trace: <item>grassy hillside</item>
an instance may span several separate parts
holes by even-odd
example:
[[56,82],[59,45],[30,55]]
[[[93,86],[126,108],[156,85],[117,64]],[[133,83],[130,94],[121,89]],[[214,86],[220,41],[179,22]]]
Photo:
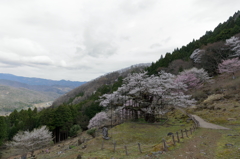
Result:
[[0,112],[3,116],[6,113],[13,111],[15,109],[20,110],[26,108],[31,107],[35,104],[45,102],[54,100],[54,98],[43,93],[38,92],[30,90],[23,88],[16,88],[8,86],[0,85]]
[[[215,82],[211,84],[205,85],[205,87],[199,90],[195,90],[194,96],[199,99],[199,103],[193,108],[188,110],[188,112],[194,114],[198,115],[207,121],[217,124],[222,125],[231,129],[226,131],[222,130],[218,130],[212,131],[219,136],[216,142],[216,147],[212,149],[214,149],[216,158],[223,158],[227,159],[232,158],[240,158],[240,98],[240,70],[236,74],[237,79],[232,79],[230,74],[225,74],[214,78]],[[206,138],[210,138],[207,133]]]

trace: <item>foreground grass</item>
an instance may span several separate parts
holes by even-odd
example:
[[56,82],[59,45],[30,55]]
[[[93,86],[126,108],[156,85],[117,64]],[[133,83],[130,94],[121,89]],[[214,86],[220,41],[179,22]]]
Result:
[[[184,128],[190,127],[190,124],[174,123],[170,121],[168,122],[172,123],[164,126],[153,124],[138,123],[130,122],[122,124],[111,129],[110,132],[111,140],[106,141],[105,139],[103,146],[103,151],[101,146],[103,141],[101,137],[97,138],[89,143],[90,149],[86,150],[83,156],[87,158],[91,158],[95,157],[102,158],[140,158],[145,157],[153,152],[162,151],[162,139],[164,138],[169,141],[169,137],[166,136],[170,132],[175,132],[179,131]],[[142,154],[139,150],[138,143],[140,143]],[[128,155],[126,156],[125,145],[127,148]],[[114,144],[116,141],[116,148],[114,153]],[[99,146],[93,146],[97,144]],[[94,149],[91,147],[95,147]]]
[[213,101],[210,102],[204,105],[201,103],[199,107],[196,109],[191,109],[187,112],[192,113],[198,115],[207,121],[216,124],[224,126],[229,128],[231,129],[226,131],[224,130],[213,130],[217,133],[221,135],[220,136],[216,142],[216,148],[213,150],[216,152],[214,158],[219,159],[239,159],[240,157],[240,107],[239,98],[238,94],[233,95],[231,94],[232,98],[225,98],[230,96],[229,95],[225,95],[225,97],[219,100]]
[[[159,123],[150,124],[143,122],[126,122],[117,126],[116,126],[109,130],[109,134],[110,140],[103,140],[101,135],[90,140],[86,142],[79,146],[76,146],[69,150],[64,151],[60,154],[56,154],[60,151],[60,149],[52,150],[50,154],[39,154],[38,157],[39,159],[44,158],[51,158],[68,159],[72,158],[76,159],[77,155],[82,154],[83,159],[107,159],[111,158],[120,159],[120,158],[125,159],[148,158],[152,158],[152,153],[162,151],[162,140],[163,138],[167,140],[167,144],[170,145],[172,144],[171,137],[167,137],[167,135],[170,131],[174,133],[181,130],[186,128],[188,129],[194,124],[190,122],[188,123],[185,121],[189,118],[177,110],[169,114],[169,119],[167,123],[163,125],[159,125]],[[138,144],[139,142],[142,152],[141,154],[139,150]],[[126,156],[125,146],[126,146],[128,154]],[[114,151],[114,143],[116,143],[115,152]],[[178,144],[174,147],[177,147],[181,144]],[[86,144],[86,148],[82,147]],[[175,149],[172,147],[168,149]]]
[[222,131],[221,133],[222,135],[220,139],[217,144],[216,158],[219,159],[239,159],[240,157],[240,127],[238,126],[228,126],[232,129],[228,131]]
[[[202,128],[198,128],[194,133],[187,138],[182,139],[174,146],[170,137],[166,137],[169,132],[176,132],[186,128],[189,129],[192,124],[186,122],[188,118],[180,112],[176,110],[170,113],[168,122],[164,125],[160,125],[157,123],[151,124],[143,122],[127,122],[120,125],[116,126],[109,130],[110,140],[103,140],[100,133],[98,137],[92,138],[85,133],[77,138],[68,140],[51,147],[51,154],[37,154],[38,159],[48,158],[57,159],[76,159],[79,154],[81,154],[83,159],[108,159],[112,158],[117,159],[152,159],[156,158],[171,159],[184,159],[188,158],[211,159],[236,159],[240,158],[240,121],[239,117],[240,112],[240,108],[237,103],[231,100],[227,100],[225,103],[221,101],[213,103],[222,109],[213,110],[205,109],[198,110],[194,109],[188,110],[189,113],[196,114],[209,121],[229,128],[232,130],[215,130]],[[159,151],[162,151],[162,138],[166,139],[169,147],[167,152],[160,154]],[[79,146],[76,146],[77,140],[82,137],[87,138],[86,142]],[[140,144],[142,153],[139,152],[138,142]],[[128,155],[126,155],[125,146],[127,146]],[[115,152],[114,151],[114,143],[116,143]],[[234,118],[234,120],[227,120],[230,118]],[[67,149],[70,145],[71,149]]]

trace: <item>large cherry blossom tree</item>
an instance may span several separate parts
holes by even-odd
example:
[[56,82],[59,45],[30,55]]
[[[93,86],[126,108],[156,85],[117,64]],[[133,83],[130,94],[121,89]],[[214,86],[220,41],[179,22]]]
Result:
[[131,74],[123,80],[124,84],[116,91],[111,94],[106,94],[101,97],[100,101],[100,105],[109,109],[121,107],[124,109],[131,110],[136,118],[139,114],[144,116],[148,115],[153,117],[157,115],[162,114],[167,112],[170,106],[175,106],[186,107],[194,103],[195,101],[191,99],[191,95],[186,95],[183,93],[187,90],[187,86],[182,82],[175,82],[176,76],[169,73],[164,72],[160,72],[159,75],[153,75],[149,77],[146,71],[142,73],[135,73]]

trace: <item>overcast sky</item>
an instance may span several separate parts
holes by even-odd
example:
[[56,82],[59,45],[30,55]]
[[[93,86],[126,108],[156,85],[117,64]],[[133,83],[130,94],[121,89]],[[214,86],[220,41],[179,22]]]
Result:
[[240,0],[123,0],[0,0],[0,73],[8,73],[28,77],[36,77],[48,79],[59,80],[87,81],[98,77],[109,72],[115,71],[139,63],[149,63],[154,62],[167,52],[171,52],[176,48],[187,44],[194,39],[198,39],[208,30],[212,30],[221,22],[225,21],[237,11],[240,10]]

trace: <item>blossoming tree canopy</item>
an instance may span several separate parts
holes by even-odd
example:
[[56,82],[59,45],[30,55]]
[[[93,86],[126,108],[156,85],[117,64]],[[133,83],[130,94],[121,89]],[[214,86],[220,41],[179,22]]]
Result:
[[218,66],[219,73],[230,73],[232,74],[232,78],[235,79],[235,72],[238,70],[240,70],[240,60],[238,58],[235,58],[231,59],[223,60],[222,63],[221,62]]
[[240,54],[240,41],[239,37],[236,37],[234,36],[232,37],[231,38],[226,40],[226,45],[230,46],[230,48],[233,52],[233,55],[230,56],[233,56],[237,57],[238,56],[239,58]]
[[16,134],[13,138],[13,140],[14,141],[10,142],[9,146],[12,146],[16,148],[21,149],[27,152],[27,151],[31,151],[39,149],[48,145],[52,140],[52,134],[48,129],[46,126],[43,126],[30,132],[28,131],[21,131]]
[[204,82],[206,82],[211,78],[207,75],[209,74],[203,69],[198,69],[194,67],[192,69],[186,70],[185,70],[178,75],[176,79],[176,82],[181,82],[187,85],[188,89],[197,87],[201,86]]
[[[167,106],[177,106],[186,107],[194,103],[196,101],[192,99],[190,95],[185,95],[184,93],[187,89],[187,85],[180,81],[176,83],[176,76],[172,74],[160,71],[158,75],[154,75],[148,76],[146,72],[141,73],[135,73],[131,74],[123,80],[124,84],[116,91],[111,94],[106,94],[101,97],[100,102],[100,106],[101,105],[107,108],[115,108],[122,107],[122,109],[126,109],[136,112],[134,113],[140,112],[144,114],[150,114],[154,115],[158,114],[163,113],[162,109],[168,109]],[[196,73],[195,74],[196,77],[201,76]]]
[[201,60],[202,56],[205,52],[205,50],[197,49],[195,50],[194,50],[190,57],[190,60],[191,58],[194,62],[195,63],[201,63]]
[[106,112],[100,112],[96,114],[89,122],[88,128],[91,129],[91,128],[104,126],[104,122],[105,123],[107,122],[111,120],[110,119],[107,115]]

